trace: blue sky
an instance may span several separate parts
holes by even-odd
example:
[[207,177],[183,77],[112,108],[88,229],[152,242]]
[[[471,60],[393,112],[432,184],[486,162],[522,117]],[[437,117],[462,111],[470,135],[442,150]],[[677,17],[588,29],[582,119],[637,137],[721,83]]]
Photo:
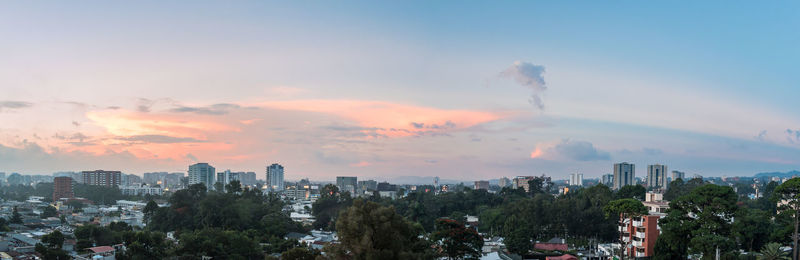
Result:
[[[0,63],[0,121],[9,122],[0,127],[0,152],[4,170],[36,173],[89,168],[116,168],[132,174],[158,170],[183,171],[193,161],[207,161],[218,168],[259,171],[273,162],[283,162],[291,176],[329,179],[342,173],[366,177],[398,175],[439,176],[471,180],[540,173],[561,177],[579,171],[591,178],[610,171],[614,162],[629,161],[642,165],[661,162],[673,169],[710,176],[737,175],[797,169],[800,164],[800,138],[793,133],[800,128],[795,102],[800,95],[795,63],[800,57],[798,3],[789,2],[570,2],[328,2],[127,2],[12,2],[0,11],[0,56],[5,57]],[[518,79],[542,80],[545,84],[527,85]],[[530,102],[540,98],[543,110]]]

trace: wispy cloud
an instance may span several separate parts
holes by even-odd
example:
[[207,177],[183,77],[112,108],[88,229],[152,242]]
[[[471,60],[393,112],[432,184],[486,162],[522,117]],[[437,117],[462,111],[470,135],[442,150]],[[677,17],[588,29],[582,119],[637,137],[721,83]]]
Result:
[[499,74],[502,77],[515,79],[514,80],[519,84],[530,89],[532,92],[529,102],[536,106],[540,110],[544,110],[544,104],[541,95],[547,88],[543,75],[545,72],[545,67],[540,65],[536,65],[529,62],[517,61]]
[[531,153],[531,158],[538,158],[555,160],[564,159],[578,161],[610,160],[610,153],[597,149],[592,143],[584,141],[575,141],[568,139],[563,139],[558,142],[547,144],[545,143],[537,145],[535,149]]
[[4,111],[17,109],[26,108],[33,106],[33,103],[20,101],[0,101],[0,112]]

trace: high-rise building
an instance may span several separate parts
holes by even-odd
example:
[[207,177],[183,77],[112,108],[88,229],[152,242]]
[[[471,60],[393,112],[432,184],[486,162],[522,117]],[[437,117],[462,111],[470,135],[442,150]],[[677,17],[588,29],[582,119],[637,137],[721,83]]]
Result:
[[231,172],[230,170],[226,170],[221,172],[217,172],[216,177],[217,175],[217,182],[221,182],[224,185],[226,185],[233,181],[239,181],[241,185],[242,183],[242,176],[246,173],[242,172]]
[[617,190],[624,186],[629,185],[636,185],[635,174],[635,165],[627,162],[619,163],[614,164],[613,189]]
[[266,167],[266,175],[267,183],[269,190],[277,192],[279,191],[283,191],[285,187],[284,180],[284,167],[279,164],[275,163]]
[[337,176],[336,179],[336,185],[340,191],[341,192],[349,191],[352,195],[356,193],[357,183],[357,177],[343,176]]
[[257,182],[256,177],[256,173],[254,172],[245,172],[241,177],[241,183],[244,185],[248,186],[255,185]]
[[683,172],[674,170],[673,172],[672,170],[672,181],[679,179],[686,181],[685,178],[685,173]]
[[658,188],[666,190],[668,184],[666,175],[667,171],[667,165],[655,164],[653,165],[648,165],[647,186],[651,188]]
[[547,189],[549,189],[551,184],[551,178],[543,175],[543,176],[539,177],[535,176],[519,176],[515,177],[512,181],[512,186],[514,189],[523,188],[526,192],[530,192],[530,187],[529,182],[536,179],[541,179],[542,181],[542,188]]
[[480,181],[475,181],[474,184],[474,189],[477,190],[488,190],[489,188],[489,181],[482,180]]
[[200,184],[204,184],[208,190],[213,189],[215,181],[215,168],[207,163],[197,163],[189,166],[188,175],[188,185]]
[[373,191],[377,190],[377,181],[373,180],[367,180],[363,181],[358,181],[358,187],[359,191]]
[[119,171],[111,171],[97,170],[95,171],[83,171],[82,174],[83,183],[90,185],[105,186],[120,186],[122,183],[122,173]]
[[613,185],[614,175],[612,174],[606,174],[602,176],[601,183],[607,186],[611,186]]
[[70,177],[55,177],[54,180],[53,202],[57,201],[62,198],[74,198],[73,187],[73,179]]
[[500,178],[498,183],[501,188],[506,187],[511,185],[511,180],[505,177],[501,177],[503,178]]
[[578,173],[574,173],[570,175],[569,185],[572,186],[583,186],[583,174]]
[[437,175],[434,179],[434,188],[438,188],[439,186],[439,184],[440,180],[438,176]]

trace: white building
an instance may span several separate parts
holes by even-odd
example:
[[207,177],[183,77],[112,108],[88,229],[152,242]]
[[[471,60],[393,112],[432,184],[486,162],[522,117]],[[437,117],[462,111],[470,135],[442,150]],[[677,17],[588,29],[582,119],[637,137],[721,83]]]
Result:
[[148,195],[160,195],[164,194],[162,188],[158,187],[154,187],[142,185],[135,185],[133,186],[120,186],[119,188],[122,194],[125,195],[141,196]]
[[570,178],[569,183],[570,186],[583,186],[583,174],[577,173],[572,173],[574,174],[570,174]]

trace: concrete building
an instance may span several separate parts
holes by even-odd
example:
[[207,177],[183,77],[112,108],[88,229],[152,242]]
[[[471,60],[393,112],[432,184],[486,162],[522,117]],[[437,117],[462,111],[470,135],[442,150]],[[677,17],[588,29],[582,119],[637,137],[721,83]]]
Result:
[[685,177],[685,173],[680,171],[672,171],[672,181],[679,179],[686,181]]
[[635,165],[627,162],[622,163],[618,163],[614,164],[613,189],[615,190],[619,189],[624,186],[629,185],[636,185],[635,172]]
[[503,177],[499,179],[498,183],[501,188],[510,186],[512,184],[510,179],[506,178],[507,177]]
[[243,185],[249,186],[254,185],[257,183],[256,174],[255,172],[245,172],[239,177],[241,178],[240,181]]
[[74,198],[73,187],[73,181],[71,177],[55,177],[54,181],[53,202],[57,201],[62,198]]
[[189,166],[188,175],[188,185],[200,184],[204,184],[208,190],[213,189],[215,181],[215,168],[207,163],[197,163]]
[[655,164],[653,165],[648,165],[647,186],[651,188],[656,188],[666,190],[668,184],[667,177],[667,165]]
[[356,189],[358,186],[357,177],[345,176],[337,176],[336,179],[336,185],[338,188],[340,192],[346,192],[344,191],[350,192],[351,195],[356,193]]
[[482,180],[480,181],[475,181],[474,184],[474,189],[477,190],[488,190],[489,188],[489,181]]
[[266,167],[266,178],[268,189],[275,192],[283,191],[285,189],[284,176],[284,167],[279,164],[275,163]]
[[612,174],[606,174],[602,176],[601,183],[605,185],[610,187],[613,185],[614,175]]
[[638,258],[649,257],[653,256],[655,243],[660,233],[658,226],[658,222],[659,216],[655,215],[647,215],[624,220],[623,225],[618,228],[622,231],[623,243],[630,245],[627,249],[625,253],[628,256]]
[[122,173],[119,171],[111,171],[97,170],[95,171],[83,171],[82,174],[83,183],[91,185],[102,186],[120,186],[122,183]]
[[572,173],[574,174],[570,174],[570,178],[569,183],[570,186],[583,186],[583,174],[577,173]]
[[377,181],[373,180],[366,180],[364,181],[358,181],[358,189],[360,192],[369,191],[373,191],[377,190]]
[[123,195],[141,196],[148,195],[163,195],[163,188],[154,187],[143,185],[133,185],[131,186],[124,186],[118,187]]
[[543,183],[543,188],[548,188],[551,183],[551,178],[543,175],[544,176],[539,177],[535,176],[519,176],[515,177],[512,181],[512,187],[515,189],[522,188],[527,192],[531,191],[530,190],[529,181],[531,181],[535,179],[541,179]]

